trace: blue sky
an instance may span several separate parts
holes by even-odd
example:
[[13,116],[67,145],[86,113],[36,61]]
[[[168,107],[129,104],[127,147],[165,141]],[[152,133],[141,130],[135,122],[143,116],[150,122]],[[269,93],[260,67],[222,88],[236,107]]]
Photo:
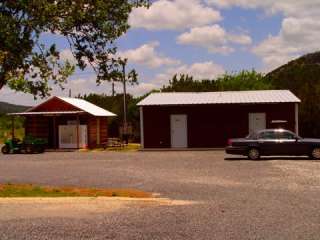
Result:
[[[197,79],[208,78],[212,79],[226,72],[233,72],[245,69],[255,69],[262,72],[267,72],[303,54],[318,50],[320,39],[320,0],[308,0],[302,1],[284,0],[169,0],[155,0],[149,9],[135,9],[130,16],[129,22],[132,27],[117,43],[120,55],[129,59],[130,67],[136,69],[139,74],[140,85],[128,88],[131,94],[140,95],[154,88],[162,87],[176,73],[184,73],[192,75]],[[104,83],[100,86],[96,86],[94,74],[90,68],[83,72],[78,70],[69,80],[65,92],[55,88],[52,94],[66,96],[71,88],[73,95],[93,92],[98,93],[111,93],[110,83]],[[33,97],[25,94],[15,93],[8,89],[2,89],[0,95],[0,101],[4,101],[31,105],[35,104]],[[59,36],[46,34],[42,37],[42,41],[49,44],[55,42],[61,51],[62,59],[74,60],[65,40]],[[121,88],[118,83],[117,89],[119,93]]]

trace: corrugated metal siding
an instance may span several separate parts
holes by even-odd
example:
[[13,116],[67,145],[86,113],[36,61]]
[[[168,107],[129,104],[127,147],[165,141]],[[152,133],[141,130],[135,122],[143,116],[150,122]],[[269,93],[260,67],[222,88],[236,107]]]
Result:
[[301,101],[293,93],[288,90],[263,90],[261,91],[240,91],[218,92],[212,92],[190,93],[154,93],[150,95],[139,103],[137,104],[140,106],[173,105],[183,105],[206,104],[236,104],[259,103],[298,103]]
[[171,148],[170,114],[186,114],[188,118],[187,120],[188,132],[188,148],[202,148],[225,147],[228,139],[230,138],[245,137],[249,132],[249,113],[266,113],[266,128],[273,128],[277,125],[272,124],[272,120],[284,120],[288,122],[283,126],[287,129],[294,131],[295,127],[295,103],[281,103],[279,104],[265,104],[257,105],[253,104],[241,105],[234,105],[230,104],[220,105],[205,105],[197,106],[193,105],[187,106],[151,106],[143,107],[144,139],[144,148]]

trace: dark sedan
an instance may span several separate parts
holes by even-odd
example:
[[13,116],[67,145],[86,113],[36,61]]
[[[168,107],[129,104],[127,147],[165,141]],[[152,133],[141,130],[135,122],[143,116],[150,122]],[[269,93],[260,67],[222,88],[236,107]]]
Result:
[[320,159],[320,139],[312,139],[302,138],[290,131],[282,129],[267,129],[251,134],[245,138],[229,139],[228,144],[226,148],[226,153],[231,154],[249,156],[247,157],[253,160],[256,160],[260,158],[260,156],[308,156],[313,159]]

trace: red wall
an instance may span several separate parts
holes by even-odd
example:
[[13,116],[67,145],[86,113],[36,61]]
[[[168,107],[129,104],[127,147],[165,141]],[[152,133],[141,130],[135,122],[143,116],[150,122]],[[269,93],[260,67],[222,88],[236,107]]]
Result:
[[221,105],[201,105],[179,106],[153,106],[143,107],[144,137],[144,148],[171,148],[170,123],[170,114],[187,114],[188,128],[188,147],[194,148],[224,147],[229,138],[245,137],[248,133],[249,123],[249,113],[262,112],[266,113],[267,128],[275,128],[271,123],[272,120],[287,120],[288,122],[285,127],[290,130],[294,131],[295,127],[295,105],[292,103],[287,103],[283,104],[253,104],[241,105],[237,104]]
[[[47,139],[49,144],[48,148],[53,148],[54,146],[58,146],[58,125],[66,125],[69,120],[73,121],[78,118],[74,115],[68,116],[56,116],[56,129],[53,129],[53,116],[48,117],[44,116],[27,116],[26,118],[25,129],[26,135],[30,135],[36,137]],[[88,142],[89,148],[93,148],[97,147],[97,127],[96,123],[98,118],[87,114],[79,116],[80,124],[88,125]],[[107,117],[100,117],[100,143],[106,142],[108,137],[108,132]],[[56,139],[53,139],[54,134],[56,137]]]

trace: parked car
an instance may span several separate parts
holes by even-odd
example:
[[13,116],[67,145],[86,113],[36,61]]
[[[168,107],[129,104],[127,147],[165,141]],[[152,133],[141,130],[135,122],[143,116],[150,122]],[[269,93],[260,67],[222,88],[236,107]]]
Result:
[[267,130],[262,130],[256,133],[250,134],[245,138],[229,139],[228,141],[228,145],[225,150],[227,154],[241,155],[248,156],[249,159],[256,160],[260,158],[260,156],[308,156],[313,159],[320,159],[320,139],[314,139],[302,138],[290,131],[282,129],[265,129]]

